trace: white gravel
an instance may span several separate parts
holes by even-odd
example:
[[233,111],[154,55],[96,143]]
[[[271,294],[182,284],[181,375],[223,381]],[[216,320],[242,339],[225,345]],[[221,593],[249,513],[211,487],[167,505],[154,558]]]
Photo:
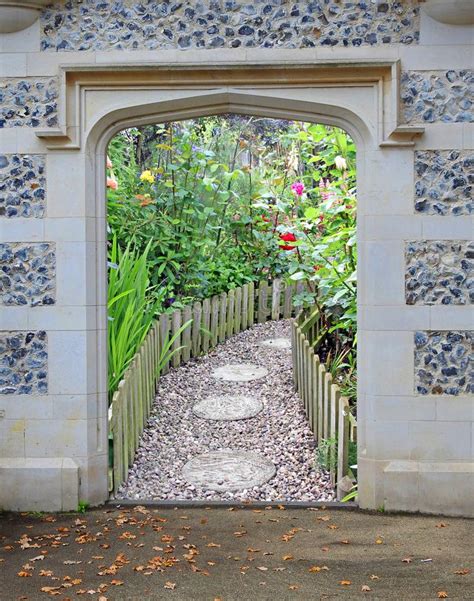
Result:
[[[127,480],[118,491],[117,498],[148,500],[204,500],[241,501],[249,500],[270,501],[330,501],[335,498],[328,474],[315,467],[316,445],[300,401],[293,388],[291,350],[259,345],[264,339],[290,337],[290,320],[257,325],[219,345],[206,356],[193,360],[162,377],[153,409]],[[232,449],[257,453],[273,462],[276,468],[276,475],[265,484],[250,489],[230,492],[218,492],[191,485],[183,478],[182,469],[186,462],[203,453]],[[191,411],[194,404],[210,396],[217,396],[223,394],[254,395],[264,403],[263,411],[253,418],[235,421],[210,421],[198,417]],[[231,363],[252,363],[266,368],[269,375],[257,380],[240,383],[217,380],[210,374],[214,369]]]

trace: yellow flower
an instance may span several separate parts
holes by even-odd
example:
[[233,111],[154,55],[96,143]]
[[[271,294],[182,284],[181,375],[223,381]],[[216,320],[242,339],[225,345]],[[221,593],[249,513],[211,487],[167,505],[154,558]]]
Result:
[[150,183],[150,184],[154,183],[155,179],[154,175],[152,174],[150,170],[144,170],[140,176],[140,180],[146,182]]

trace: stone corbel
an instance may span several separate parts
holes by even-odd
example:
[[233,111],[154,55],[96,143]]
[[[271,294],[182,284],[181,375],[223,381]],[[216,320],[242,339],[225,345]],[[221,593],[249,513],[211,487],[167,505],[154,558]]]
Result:
[[423,5],[423,11],[433,19],[439,22],[450,25],[470,25],[474,24],[474,0],[427,0]]
[[39,18],[40,12],[44,7],[51,3],[51,0],[0,0],[0,34],[19,32],[29,27]]

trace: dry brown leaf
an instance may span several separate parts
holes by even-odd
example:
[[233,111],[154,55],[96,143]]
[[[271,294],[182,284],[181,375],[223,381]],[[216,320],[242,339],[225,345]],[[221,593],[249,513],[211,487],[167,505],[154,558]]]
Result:
[[326,566],[321,566],[313,565],[315,566],[311,566],[308,571],[312,573],[317,573],[321,571],[329,571],[329,568]]
[[116,586],[120,586],[124,584],[124,581],[123,581],[116,579],[112,579],[110,583],[112,585]]
[[216,543],[211,542],[206,545],[206,546],[210,548],[220,548],[221,546],[220,544],[216,544]]
[[443,528],[447,526],[447,524],[443,522],[439,522],[441,523],[436,524],[436,528]]
[[39,576],[47,576],[49,577],[53,575],[53,572],[50,570],[42,570],[39,572]]
[[346,544],[344,545],[350,544],[350,541],[346,539],[340,541],[341,543],[342,544]]
[[168,582],[165,582],[164,587],[165,589],[174,590],[176,587],[176,583],[170,581],[166,581]]
[[284,561],[289,561],[294,559],[295,558],[291,555],[284,555],[283,558]]
[[440,599],[444,599],[448,598],[448,593],[445,591],[440,591],[437,593],[437,597]]
[[374,580],[378,580],[381,578],[378,576],[373,574],[373,575],[370,576],[370,579],[376,581]]
[[329,527],[328,528],[332,530],[338,529],[338,526],[335,524],[331,524],[327,526]]
[[364,592],[371,592],[372,589],[367,585],[363,585],[361,588],[361,591]]
[[108,601],[108,598],[106,596],[102,595],[98,598],[98,601]]
[[383,540],[381,537],[378,537],[375,542],[377,544],[383,544],[384,541]]
[[293,585],[289,585],[288,589],[289,588],[291,590],[298,590],[299,588],[299,586],[294,584]]
[[412,562],[412,559],[409,557],[405,557],[407,558],[403,558],[402,561],[403,563],[407,563],[408,564]]
[[471,570],[468,568],[463,568],[465,569],[460,569],[455,571],[454,574],[463,576],[471,573]]
[[22,570],[17,573],[17,575],[20,577],[30,577],[32,576],[31,572],[23,570]]
[[344,586],[348,586],[352,584],[353,583],[349,580],[342,580],[338,583]]
[[268,571],[268,567],[263,566],[259,566],[255,569],[257,569],[261,571]]

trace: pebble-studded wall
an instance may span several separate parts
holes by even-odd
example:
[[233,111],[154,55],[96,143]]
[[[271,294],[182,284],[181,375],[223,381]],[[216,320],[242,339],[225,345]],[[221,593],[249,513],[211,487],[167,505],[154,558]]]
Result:
[[250,2],[231,0],[200,0],[192,2],[145,0],[141,3],[130,0],[71,0],[65,3],[58,3],[43,11],[41,19],[41,49],[49,51],[140,49],[175,48],[181,49],[200,48],[278,47],[295,48],[322,46],[351,46],[418,43],[419,34],[419,3],[415,0],[378,2],[376,6],[369,0],[361,1],[312,0],[296,2],[292,0],[257,0]]
[[55,303],[55,243],[41,242],[39,243],[0,243],[0,304],[9,305],[28,305],[32,306],[51,305]]
[[0,336],[0,394],[46,394],[48,390],[47,373],[47,361],[48,357],[47,342],[47,335],[45,331],[1,331]]
[[45,159],[44,155],[0,154],[0,217],[19,217],[24,218],[31,217],[42,218],[45,212],[46,186]]
[[462,241],[414,241],[406,244],[406,302],[410,305],[452,304],[457,305],[474,304],[474,242]]

